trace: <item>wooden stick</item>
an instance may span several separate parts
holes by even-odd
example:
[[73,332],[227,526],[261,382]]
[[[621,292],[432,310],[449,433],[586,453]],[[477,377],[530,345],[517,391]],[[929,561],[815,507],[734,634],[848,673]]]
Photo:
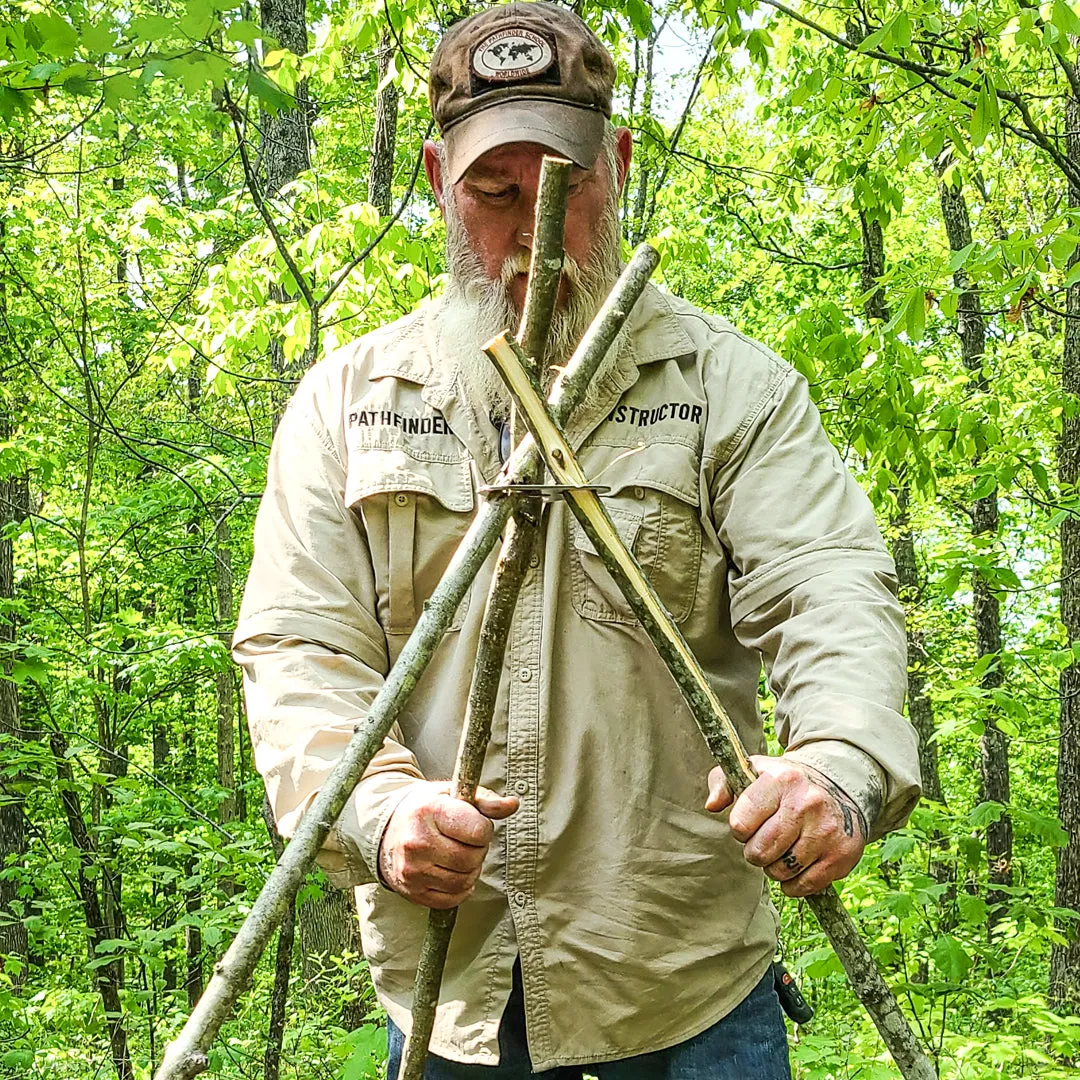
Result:
[[[541,368],[545,358],[551,323],[556,307],[564,260],[565,209],[568,193],[571,161],[546,155],[543,160],[539,179],[530,267],[521,324],[517,335],[527,358],[526,370],[537,385],[543,385]],[[510,419],[512,444],[516,446],[527,431],[517,413],[517,404],[512,402]],[[561,207],[561,213],[547,212],[544,207]]]
[[[588,482],[561,429],[531,385],[520,362],[520,350],[504,334],[485,347],[519,405],[550,470],[558,482],[576,487],[563,496],[653,643],[686,700],[717,763],[721,766],[735,797],[757,776],[735,727],[675,623],[617,531],[601,500],[585,486]],[[937,1071],[917,1039],[833,886],[806,899],[847,973],[850,982],[906,1080],[937,1080]]]
[[[491,552],[519,500],[511,495],[483,503],[364,719],[358,722],[351,740],[296,829],[290,843],[261,890],[245,920],[180,1033],[167,1048],[154,1080],[190,1080],[208,1068],[208,1051],[240,995],[247,989],[257,964],[296,889],[305,876],[365,769],[404,707],[435,652],[462,598]],[[578,374],[574,380],[558,379],[549,398],[553,414],[565,420],[583,399],[587,387],[660,258],[654,249],[641,245],[576,352]],[[523,483],[543,462],[530,437],[517,447],[501,473],[503,483]]]
[[[473,805],[489,741],[511,623],[538,531],[540,503],[536,498],[522,503],[510,521],[489,590],[482,623],[466,715],[454,771],[452,795]],[[520,334],[532,349],[529,367],[536,379],[545,352],[561,279],[565,217],[571,162],[546,156],[542,163],[536,208],[531,266]],[[421,1080],[435,1019],[443,972],[457,913],[456,909],[430,911],[414,983],[411,1030],[406,1043],[399,1073],[400,1080]],[[542,468],[535,469],[528,482],[536,483],[542,477]],[[523,432],[514,431],[515,444]]]

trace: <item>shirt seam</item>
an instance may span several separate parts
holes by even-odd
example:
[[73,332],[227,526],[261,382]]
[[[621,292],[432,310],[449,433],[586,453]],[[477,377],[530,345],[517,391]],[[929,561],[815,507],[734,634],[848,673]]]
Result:
[[[360,636],[378,652],[385,653],[385,641],[379,641],[358,625],[341,620],[329,615],[308,610],[287,608],[267,608],[248,614],[238,626],[234,634],[234,642],[239,642],[256,635],[250,633],[240,634],[240,630],[263,616],[269,615],[300,616],[318,621],[325,621],[343,627]],[[325,642],[316,642],[334,650],[343,652],[364,664],[368,664],[367,660],[352,650]],[[292,635],[281,634],[276,636],[294,636],[301,637],[305,640],[314,640],[300,634]]]
[[333,442],[326,427],[313,410],[310,403],[303,403],[296,406],[301,419],[307,420],[319,440],[344,472],[346,467]]
[[[733,599],[733,606],[741,606],[741,599],[747,592],[751,593],[774,576],[782,576],[793,567],[810,558],[818,559],[822,556],[830,554],[872,554],[879,557],[884,562],[891,562],[891,557],[873,542],[868,541],[863,543],[831,544],[792,553],[778,561],[772,561],[760,567],[738,582],[737,589],[738,599]],[[836,568],[823,566],[804,578],[803,582],[830,572]]]
[[[765,389],[758,399],[747,411],[733,434],[715,451],[703,450],[702,457],[711,461],[719,468],[727,464],[734,456],[747,434],[757,421],[775,395],[777,389],[787,380],[795,380],[796,371],[765,350],[759,350],[770,362],[772,373]],[[741,335],[733,334],[741,340],[746,340]]]

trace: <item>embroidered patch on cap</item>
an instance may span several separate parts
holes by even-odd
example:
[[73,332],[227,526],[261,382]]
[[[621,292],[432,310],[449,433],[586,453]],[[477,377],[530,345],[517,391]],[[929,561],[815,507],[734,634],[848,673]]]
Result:
[[471,66],[476,75],[491,81],[507,81],[527,79],[542,74],[551,66],[554,58],[553,47],[543,36],[522,28],[508,28],[496,32],[483,39],[472,51]]

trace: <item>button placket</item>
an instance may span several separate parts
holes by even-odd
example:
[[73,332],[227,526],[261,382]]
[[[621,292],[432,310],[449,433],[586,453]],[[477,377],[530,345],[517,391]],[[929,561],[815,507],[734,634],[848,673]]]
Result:
[[[534,677],[539,671],[543,607],[543,579],[533,574],[523,586],[512,623],[508,661],[510,676],[507,689],[507,788],[520,795],[538,792],[539,763],[543,754],[540,694],[541,680]],[[539,842],[538,798],[522,799],[518,811],[506,821],[506,877],[507,895],[521,959],[526,1012],[531,1036],[535,1036],[536,1049],[543,1057],[551,1052],[550,1018],[543,972],[543,938],[534,899]]]

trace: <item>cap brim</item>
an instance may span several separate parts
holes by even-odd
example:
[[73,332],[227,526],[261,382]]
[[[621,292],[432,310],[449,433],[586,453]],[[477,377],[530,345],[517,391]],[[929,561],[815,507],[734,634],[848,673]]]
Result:
[[518,99],[492,106],[462,120],[445,133],[444,140],[451,183],[457,183],[473,163],[486,152],[499,146],[516,142],[536,143],[551,149],[584,168],[591,168],[601,148],[606,117],[600,112],[559,102],[533,98],[526,101]]

